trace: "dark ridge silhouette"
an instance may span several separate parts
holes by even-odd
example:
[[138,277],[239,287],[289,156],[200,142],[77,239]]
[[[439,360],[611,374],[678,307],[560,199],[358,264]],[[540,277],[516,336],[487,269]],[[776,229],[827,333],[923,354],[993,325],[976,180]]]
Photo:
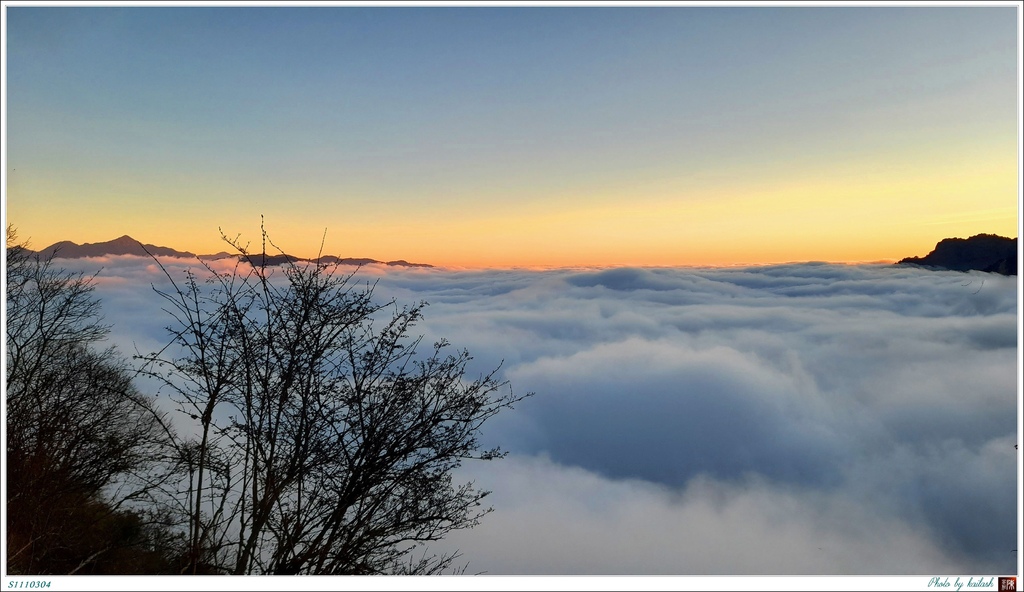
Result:
[[432,265],[419,263],[410,263],[404,260],[387,261],[385,265],[394,266],[417,267],[432,267]]
[[[142,243],[127,235],[105,242],[79,244],[69,241],[61,241],[42,249],[39,253],[45,257],[51,256],[72,259],[113,255],[133,255],[147,257],[151,255],[194,259],[198,256],[188,251],[179,251],[172,248]],[[285,254],[277,254],[255,253],[248,256],[252,263],[258,265],[276,266],[289,262],[319,262],[328,264],[359,265],[382,263],[391,266],[416,267],[433,267],[432,265],[420,263],[412,263],[402,260],[384,262],[370,258],[344,258],[331,255],[323,256],[318,259],[308,259]],[[240,257],[224,251],[210,255],[198,255],[201,260],[215,260]]]
[[992,234],[978,234],[967,239],[957,238],[947,238],[940,241],[932,252],[923,257],[910,257],[900,260],[898,264],[910,264],[930,268],[960,271],[976,270],[1007,275],[1017,275],[1017,240]]
[[245,257],[249,262],[255,266],[276,266],[291,262],[297,262],[301,259],[285,254],[251,253]]
[[370,258],[341,258],[330,255],[322,256],[318,259],[321,263],[332,264],[336,263],[350,265],[360,265],[376,263],[380,263],[381,262]]

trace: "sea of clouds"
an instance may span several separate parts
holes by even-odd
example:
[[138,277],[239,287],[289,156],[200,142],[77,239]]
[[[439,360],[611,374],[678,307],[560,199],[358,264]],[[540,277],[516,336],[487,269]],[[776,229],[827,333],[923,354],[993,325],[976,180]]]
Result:
[[[746,268],[650,268],[512,270],[406,269],[367,265],[355,280],[379,280],[375,294],[382,300],[430,303],[417,330],[427,344],[442,336],[475,356],[470,371],[479,375],[499,365],[516,393],[537,393],[487,424],[482,440],[510,452],[503,461],[466,463],[456,476],[493,492],[486,500],[495,508],[477,528],[456,533],[432,550],[460,550],[470,573],[509,574],[1007,574],[1016,572],[1018,455],[1017,278],[980,273],[941,272],[879,264],[854,266],[810,263]],[[112,340],[125,354],[154,351],[168,342],[165,327],[171,320],[151,286],[166,287],[167,278],[152,260],[126,256],[59,261],[65,268],[93,272]],[[161,259],[172,277],[182,278],[187,260]]]

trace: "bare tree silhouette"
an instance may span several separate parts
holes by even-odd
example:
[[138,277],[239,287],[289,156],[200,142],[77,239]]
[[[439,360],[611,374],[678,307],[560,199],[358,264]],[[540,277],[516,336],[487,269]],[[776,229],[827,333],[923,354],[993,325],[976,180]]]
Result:
[[179,494],[188,525],[188,572],[251,574],[326,574],[435,573],[451,570],[458,555],[413,554],[414,550],[455,530],[474,526],[490,510],[481,504],[488,492],[453,482],[452,472],[466,459],[495,459],[504,455],[498,449],[483,450],[477,438],[483,423],[522,399],[492,372],[473,378],[467,377],[468,352],[449,353],[449,343],[439,340],[424,357],[418,354],[421,342],[409,332],[421,318],[425,303],[401,307],[394,302],[376,303],[373,284],[355,285],[353,273],[340,273],[336,264],[288,262],[279,267],[269,265],[266,250],[274,245],[263,231],[262,253],[252,253],[236,239],[223,238],[240,254],[232,270],[219,273],[205,263],[204,279],[191,271],[178,281],[165,269],[171,288],[157,291],[168,306],[171,340],[162,351],[141,357],[149,374],[162,381],[183,413],[195,422],[194,439],[174,441],[184,478]]
[[159,469],[167,445],[166,428],[150,400],[133,386],[131,369],[115,350],[95,348],[108,331],[101,321],[92,277],[67,272],[54,266],[53,257],[41,257],[19,244],[12,227],[7,228],[6,304],[6,396],[7,546],[8,568],[11,573],[86,573],[150,571],[164,569],[159,553],[140,551],[141,546],[154,546],[157,533],[150,521],[157,515],[155,500],[166,476]]

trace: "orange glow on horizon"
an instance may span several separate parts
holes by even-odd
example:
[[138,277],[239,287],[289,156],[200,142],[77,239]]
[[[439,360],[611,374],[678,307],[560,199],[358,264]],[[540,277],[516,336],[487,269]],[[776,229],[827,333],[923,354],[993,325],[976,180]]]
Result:
[[[860,224],[828,227],[820,224],[821,218],[840,215],[831,207],[824,212],[804,212],[796,230],[762,225],[764,213],[753,209],[744,216],[718,217],[714,211],[725,206],[712,206],[708,212],[692,207],[686,216],[675,210],[633,210],[625,207],[596,211],[558,214],[534,219],[524,218],[497,223],[439,224],[417,229],[396,225],[356,228],[344,233],[328,231],[322,254],[385,261],[400,260],[456,268],[524,268],[639,266],[643,267],[756,265],[807,261],[846,262],[894,261],[904,257],[926,255],[940,239],[988,233],[1017,238],[1016,212],[1002,208],[943,215],[906,225],[890,220],[876,225],[866,232]],[[73,234],[42,240],[29,229],[15,224],[19,237],[38,249],[63,239],[82,244],[108,241],[126,233],[144,243],[207,255],[234,250],[214,233],[191,232],[178,234],[145,225],[106,232],[97,229],[84,239]],[[290,255],[312,258],[319,252],[323,229],[317,233],[267,226],[273,242]],[[258,225],[253,233],[241,232],[240,239],[253,253],[261,250]],[[577,221],[577,226],[567,227],[569,219]],[[673,220],[689,220],[677,226]],[[380,238],[392,234],[394,241]],[[268,244],[268,252],[277,252]]]
[[[264,212],[266,228],[275,244],[296,257],[314,257],[323,244],[323,254],[469,268],[540,268],[586,266],[724,266],[809,261],[890,261],[927,254],[940,239],[986,233],[1017,237],[1019,215],[1016,161],[993,150],[980,150],[974,159],[931,161],[932,153],[898,167],[878,167],[875,161],[851,162],[805,171],[784,170],[770,177],[701,185],[684,178],[650,185],[628,196],[619,188],[588,196],[529,196],[519,200],[436,208],[420,202],[403,215],[370,208],[326,208],[311,218],[307,210],[276,205]],[[21,194],[34,188],[22,186],[8,195],[7,214],[21,236],[38,249],[63,239],[81,243],[103,242],[127,234],[143,242],[203,254],[232,250],[220,237],[220,230],[257,252],[261,249],[259,212],[241,215],[227,201],[209,206],[202,216],[177,204],[169,187],[119,217],[105,216],[99,207],[56,219]],[[67,199],[70,190],[57,181],[37,188],[70,213],[86,202]],[[94,195],[85,201],[120,208],[122,201]]]

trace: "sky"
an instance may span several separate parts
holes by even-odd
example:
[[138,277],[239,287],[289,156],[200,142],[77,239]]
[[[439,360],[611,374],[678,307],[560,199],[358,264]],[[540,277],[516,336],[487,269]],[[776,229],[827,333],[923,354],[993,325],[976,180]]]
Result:
[[[361,269],[355,280],[377,280],[375,299],[430,303],[412,334],[429,344],[443,337],[474,355],[466,375],[471,379],[498,366],[515,393],[536,393],[488,422],[481,435],[482,447],[501,446],[510,456],[497,462],[466,462],[454,478],[494,492],[485,500],[495,509],[476,528],[452,534],[432,551],[461,551],[469,574],[564,576],[568,575],[683,576],[667,589],[687,589],[687,576],[907,575],[904,589],[923,589],[932,575],[1019,574],[1019,506],[1018,281],[998,274],[935,271],[897,266],[806,263],[755,267],[514,270],[397,269],[375,264]],[[156,351],[170,340],[165,327],[171,320],[151,286],[166,288],[167,277],[146,257],[114,256],[101,259],[57,260],[61,267],[96,275],[96,292],[112,331],[108,341],[126,354]],[[648,589],[659,581],[612,579],[578,589]],[[817,589],[805,579],[757,580],[767,589]],[[158,392],[151,390],[183,432],[197,427]],[[195,261],[161,258],[172,278]],[[848,589],[885,588],[886,580],[870,580]],[[510,590],[536,585],[513,579]],[[445,590],[461,581],[430,584]],[[546,581],[559,590],[568,580]],[[245,580],[248,586],[279,584]]]
[[61,240],[100,242],[128,234],[143,242],[201,253],[223,251],[220,233],[258,237],[261,214],[278,242],[297,255],[329,254],[469,267],[608,265],[724,265],[802,261],[887,261],[927,253],[941,238],[988,233],[1017,237],[1019,200],[1018,6],[844,7],[495,7],[34,7],[5,3],[6,115],[5,219],[38,249]]

